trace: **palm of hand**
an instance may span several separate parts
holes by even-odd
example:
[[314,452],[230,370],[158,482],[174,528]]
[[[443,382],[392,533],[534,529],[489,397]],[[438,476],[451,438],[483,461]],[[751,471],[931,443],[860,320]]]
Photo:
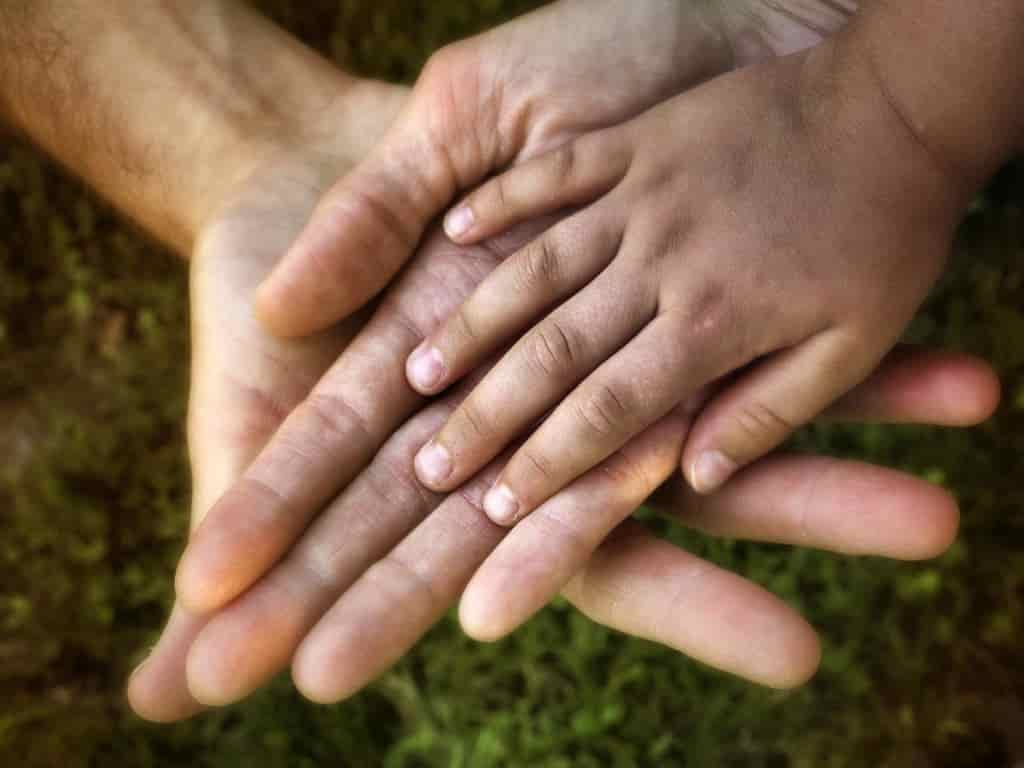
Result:
[[342,164],[341,158],[302,152],[283,155],[255,173],[205,228],[197,243],[191,267],[193,358],[188,433],[193,476],[193,522],[196,526],[210,506],[235,480],[258,453],[293,407],[303,398],[340,353],[359,327],[357,318],[303,340],[280,340],[265,331],[252,314],[252,294],[305,222],[323,190],[324,166]]

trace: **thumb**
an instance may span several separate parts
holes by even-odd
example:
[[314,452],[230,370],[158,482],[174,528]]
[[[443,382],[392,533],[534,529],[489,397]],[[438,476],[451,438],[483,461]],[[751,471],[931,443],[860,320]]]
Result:
[[394,127],[361,164],[335,184],[318,205],[304,229],[256,294],[256,312],[261,321],[275,334],[286,337],[301,336],[320,330],[351,314],[379,293],[412,255],[430,222],[451,202],[457,191],[482,179],[495,163],[496,137],[483,127],[494,124],[494,119],[483,119],[491,104],[480,98],[479,73],[465,56],[444,50],[429,61],[410,102]]
[[879,360],[869,351],[857,349],[857,345],[842,340],[840,330],[830,330],[759,362],[714,396],[699,416],[691,432],[683,453],[682,469],[694,489],[701,493],[715,492],[735,473],[780,445],[795,429],[810,422],[830,405],[866,378]]

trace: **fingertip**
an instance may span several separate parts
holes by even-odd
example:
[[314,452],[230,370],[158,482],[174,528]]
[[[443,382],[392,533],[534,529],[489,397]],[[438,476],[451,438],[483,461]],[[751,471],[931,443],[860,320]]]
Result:
[[131,709],[141,718],[150,722],[166,724],[183,720],[194,716],[204,710],[204,706],[192,697],[185,682],[184,666],[186,653],[193,639],[201,627],[201,620],[185,612],[180,606],[176,606],[156,646],[142,663],[137,666],[130,676],[125,687],[125,695]]
[[195,551],[194,545],[190,544],[180,560],[175,573],[175,596],[177,601],[188,613],[198,616],[209,615],[220,608],[229,601],[230,597],[224,588],[228,582],[221,579],[210,578],[200,564],[201,554]]
[[205,707],[226,707],[243,699],[251,692],[246,683],[247,677],[239,662],[244,657],[238,653],[239,648],[227,648],[219,647],[215,639],[211,643],[208,625],[189,650],[185,663],[185,676],[190,694]]
[[472,242],[471,234],[476,224],[476,215],[472,207],[466,203],[462,203],[451,209],[444,218],[443,227],[446,234],[454,243],[467,244]]
[[766,672],[764,679],[759,681],[766,686],[778,690],[790,690],[803,686],[813,678],[820,666],[823,652],[820,638],[816,631],[806,621],[802,621],[796,625],[785,642],[785,651],[780,655],[781,663]]
[[443,491],[447,489],[447,483],[453,472],[454,464],[450,451],[443,445],[434,440],[430,440],[418,451],[414,459],[414,470],[419,481],[428,488],[435,491]]
[[278,337],[285,338],[295,335],[294,330],[289,323],[288,314],[285,309],[287,302],[282,297],[275,271],[262,282],[257,288],[254,295],[253,310],[255,317],[265,330]]
[[366,304],[384,283],[378,284],[379,275],[368,272],[365,268],[346,262],[342,255],[337,253],[334,240],[314,228],[310,234],[303,233],[272,271],[255,289],[253,303],[253,313],[258,322],[274,336],[285,339],[300,338],[321,331],[346,318]]
[[222,707],[235,703],[249,692],[244,689],[243,672],[238,663],[241,657],[238,653],[239,648],[228,648],[218,641],[215,626],[216,619],[203,629],[190,648],[186,661],[186,677],[188,688],[193,698],[207,707]]
[[409,383],[418,393],[426,395],[433,395],[442,390],[445,384],[446,368],[445,362],[439,350],[428,342],[424,341],[408,356],[406,363],[406,375]]
[[471,583],[459,603],[458,614],[460,626],[468,637],[479,642],[495,642],[507,636],[511,630],[503,619],[500,605],[495,602],[492,595]]
[[186,676],[188,688],[193,698],[203,706],[211,708],[218,708],[234,703],[236,699],[226,693],[216,676],[216,672],[212,671],[205,658],[196,660],[196,655],[190,652],[186,665]]
[[951,397],[959,404],[959,417],[963,426],[973,426],[981,423],[992,417],[999,406],[1002,396],[1002,383],[996,371],[986,362],[978,358],[965,356],[962,372],[947,382]]
[[691,485],[696,492],[706,496],[720,489],[738,470],[737,463],[720,451],[713,449],[703,451],[691,462],[688,474]]
[[517,496],[506,484],[496,484],[485,494],[482,504],[484,510],[489,519],[497,525],[504,527],[511,527],[523,517],[525,513]]
[[347,697],[346,690],[329,670],[330,665],[323,660],[324,654],[317,639],[308,637],[297,651],[292,662],[291,672],[293,684],[303,697],[316,704],[328,705],[336,703]]
[[955,541],[959,531],[960,519],[959,505],[955,497],[948,490],[932,484],[933,499],[926,504],[920,503],[917,508],[928,510],[926,519],[922,520],[916,528],[914,538],[909,541],[904,552],[900,553],[903,560],[911,561],[929,560],[940,556],[946,552]]

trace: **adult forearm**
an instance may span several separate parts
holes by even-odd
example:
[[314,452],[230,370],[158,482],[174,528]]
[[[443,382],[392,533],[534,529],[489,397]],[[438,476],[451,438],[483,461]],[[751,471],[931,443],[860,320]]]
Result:
[[[230,0],[177,1],[5,0],[0,3],[0,115],[84,179],[152,233],[185,254],[204,218],[216,209],[218,200],[261,156],[324,109],[335,109],[344,98],[357,102],[363,91],[358,81],[343,74],[241,3]],[[358,132],[358,119],[337,125],[340,132],[350,131],[353,147],[370,140]]]
[[1024,71],[1019,66],[1024,43],[1024,4],[1017,0],[989,0],[983,3],[967,3],[960,0],[877,0],[867,5],[843,38],[844,53],[856,66],[868,70],[882,96],[910,134],[944,172],[974,188],[1024,145]]

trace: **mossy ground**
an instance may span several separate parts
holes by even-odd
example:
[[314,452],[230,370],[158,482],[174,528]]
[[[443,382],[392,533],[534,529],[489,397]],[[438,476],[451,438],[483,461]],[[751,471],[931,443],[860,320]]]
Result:
[[[1024,715],[1024,299],[1024,168],[1008,168],[973,210],[961,233],[953,268],[913,328],[913,338],[982,354],[998,364],[1005,386],[1005,404],[992,422],[969,431],[910,428],[814,428],[797,438],[798,447],[855,456],[917,472],[956,491],[963,505],[963,531],[953,551],[933,563],[901,564],[699,538],[655,522],[672,540],[767,585],[806,613],[825,635],[822,672],[803,690],[786,694],[762,690],[708,670],[667,650],[605,631],[558,603],[504,643],[482,646],[465,639],[452,619],[444,621],[399,666],[354,700],[327,709],[302,702],[284,678],[240,706],[172,727],[148,726],[132,716],[122,700],[121,687],[141,648],[154,639],[169,601],[172,569],[186,529],[189,485],[183,438],[188,352],[185,271],[36,153],[15,142],[0,147],[0,752],[1,766],[237,766],[421,766],[514,767],[749,766],[836,768],[925,765],[955,767],[1004,765]],[[410,79],[432,48],[535,4],[527,2],[263,0],[264,9],[346,67],[381,77]]]

